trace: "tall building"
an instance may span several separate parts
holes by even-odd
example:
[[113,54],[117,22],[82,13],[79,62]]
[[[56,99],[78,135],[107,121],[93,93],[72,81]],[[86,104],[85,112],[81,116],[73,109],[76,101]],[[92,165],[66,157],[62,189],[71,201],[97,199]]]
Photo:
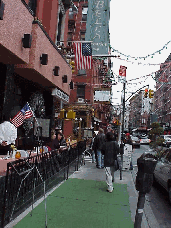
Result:
[[171,73],[170,75],[171,69],[170,63],[171,59],[171,53],[163,64],[161,64],[160,69],[156,74],[155,76],[156,80],[156,90],[154,99],[155,99],[154,113],[157,115],[158,121],[164,128],[169,129],[171,128]]
[[[70,64],[72,68],[72,88],[70,96],[70,103],[68,108],[66,104],[65,108],[72,109],[76,112],[76,119],[74,129],[78,128],[81,119],[81,126],[84,130],[86,128],[98,130],[99,126],[105,127],[110,120],[111,116],[111,103],[110,98],[111,94],[110,65],[110,61],[108,57],[104,60],[104,54],[98,56],[96,52],[96,56],[94,53],[95,46],[97,40],[94,40],[92,30],[92,24],[94,27],[94,23],[90,24],[91,18],[95,18],[92,12],[98,11],[100,15],[104,12],[104,10],[101,5],[95,3],[91,1],[83,1],[73,0],[73,6],[69,9],[67,17],[68,22],[68,26],[65,26],[64,40],[63,45],[68,50],[70,50],[67,56],[69,60]],[[77,64],[75,61],[75,57],[74,44],[78,41],[82,43],[91,41],[92,53],[92,65],[90,68],[78,69]],[[109,52],[109,40],[108,38],[107,49],[107,55]],[[108,28],[109,18],[108,16],[108,21],[105,21],[106,25],[105,27]],[[106,35],[109,39],[108,29],[107,28]],[[105,1],[106,6],[108,7],[109,1]],[[92,4],[94,4],[94,11],[92,11]],[[107,16],[109,13],[109,8],[105,8],[107,9]],[[102,24],[99,17],[98,24]],[[101,33],[99,26],[97,33]],[[104,42],[104,37],[103,40],[98,42]]]

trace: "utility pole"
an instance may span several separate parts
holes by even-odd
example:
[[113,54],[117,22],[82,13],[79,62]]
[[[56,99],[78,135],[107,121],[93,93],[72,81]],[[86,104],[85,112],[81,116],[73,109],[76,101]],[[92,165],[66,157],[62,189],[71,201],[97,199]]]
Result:
[[122,78],[123,82],[123,100],[122,104],[123,102],[122,122],[122,128],[121,137],[120,152],[121,157],[120,172],[120,180],[122,180],[122,174],[123,162],[124,146],[124,121],[125,105],[125,92],[126,76],[126,71],[127,67],[121,65],[119,70],[119,74]]
[[120,152],[121,156],[121,160],[120,175],[120,180],[122,180],[122,175],[123,161],[124,147],[124,123],[125,109],[125,82],[124,80],[123,87],[123,100],[122,104],[123,103],[122,118],[122,126],[121,139]]

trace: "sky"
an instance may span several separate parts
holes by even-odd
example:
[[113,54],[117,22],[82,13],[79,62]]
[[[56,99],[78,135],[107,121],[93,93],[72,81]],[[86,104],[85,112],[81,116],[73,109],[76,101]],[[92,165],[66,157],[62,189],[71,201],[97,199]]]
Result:
[[[171,0],[122,0],[111,0],[110,5],[110,19],[109,23],[110,43],[112,50],[111,55],[121,56],[118,58],[112,58],[113,66],[112,70],[115,76],[115,80],[118,81],[119,67],[122,65],[127,67],[126,76],[127,83],[126,84],[126,99],[133,93],[144,86],[149,84],[149,88],[155,90],[155,81],[151,75],[153,73],[160,69],[160,65],[150,65],[153,64],[159,64],[165,62],[165,61],[171,52],[171,31],[171,19],[170,14],[171,4]],[[114,105],[121,103],[121,92],[123,89],[123,83],[119,82],[112,88],[113,92],[112,101]],[[162,47],[169,42],[167,49]],[[144,57],[150,55],[149,57],[140,59],[139,57]],[[157,52],[152,58],[151,54],[155,53]],[[137,59],[129,57],[127,56],[137,57]],[[159,54],[159,49],[163,49]],[[120,51],[123,55],[119,54]]]

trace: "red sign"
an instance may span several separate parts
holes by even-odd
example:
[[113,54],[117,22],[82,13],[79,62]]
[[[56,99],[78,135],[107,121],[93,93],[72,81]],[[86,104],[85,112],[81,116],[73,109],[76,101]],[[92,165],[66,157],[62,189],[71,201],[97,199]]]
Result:
[[121,76],[127,77],[126,76],[126,71],[127,67],[120,65],[119,74]]

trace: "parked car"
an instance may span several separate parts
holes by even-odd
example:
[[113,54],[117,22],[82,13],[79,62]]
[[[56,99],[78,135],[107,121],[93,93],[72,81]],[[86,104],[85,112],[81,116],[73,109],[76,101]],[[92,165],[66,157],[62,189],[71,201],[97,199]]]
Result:
[[171,145],[171,135],[161,135],[160,137],[164,139],[166,141],[163,142],[163,146],[170,147]]
[[162,155],[159,159],[156,165],[154,172],[154,183],[155,181],[157,182],[164,187],[167,191],[169,195],[169,200],[171,204],[171,149],[167,149]]
[[140,144],[147,144],[147,145],[152,141],[146,136],[140,136]]
[[133,147],[137,147],[140,148],[140,139],[139,138],[134,136],[130,136],[130,140],[131,138],[130,143]]

